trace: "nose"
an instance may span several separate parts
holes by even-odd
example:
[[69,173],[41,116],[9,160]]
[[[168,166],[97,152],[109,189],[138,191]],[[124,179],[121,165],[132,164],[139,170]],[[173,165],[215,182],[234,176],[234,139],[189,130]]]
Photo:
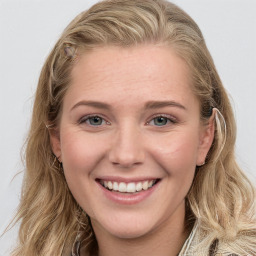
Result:
[[142,164],[144,162],[145,154],[143,144],[143,140],[142,136],[141,131],[140,131],[134,127],[133,127],[128,126],[121,129],[120,128],[114,136],[109,154],[109,159],[112,164],[122,168],[130,168],[136,165]]

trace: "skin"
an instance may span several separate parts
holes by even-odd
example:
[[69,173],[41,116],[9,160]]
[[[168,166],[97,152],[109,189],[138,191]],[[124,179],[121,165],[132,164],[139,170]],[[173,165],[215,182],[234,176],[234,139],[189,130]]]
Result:
[[[160,255],[177,255],[188,235],[184,228],[185,218],[185,198],[193,181],[196,165],[202,165],[213,140],[214,128],[212,116],[207,124],[202,124],[200,117],[200,104],[191,89],[192,84],[190,72],[186,63],[168,46],[144,45],[130,48],[108,47],[97,48],[81,56],[72,71],[72,81],[64,98],[61,118],[57,136],[51,135],[52,148],[55,154],[62,161],[67,182],[72,193],[85,212],[90,216],[99,246],[99,255]],[[105,192],[96,180],[109,178],[114,179],[144,179],[148,177],[158,178],[160,181],[149,196],[137,203],[129,205],[116,202],[106,197]],[[87,115],[92,115],[101,117],[99,126],[92,122]],[[108,108],[101,108],[99,104],[87,105],[88,101],[98,102],[108,104]],[[172,105],[147,104],[153,101],[164,102],[172,102]],[[162,122],[158,122],[157,116],[163,116]]]

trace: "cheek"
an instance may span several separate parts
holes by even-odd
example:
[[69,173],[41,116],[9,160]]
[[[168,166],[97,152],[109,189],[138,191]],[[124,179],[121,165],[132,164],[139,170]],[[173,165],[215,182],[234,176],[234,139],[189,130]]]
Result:
[[184,136],[175,136],[171,138],[166,142],[164,146],[160,147],[155,152],[155,158],[161,166],[164,171],[165,171],[169,185],[169,192],[166,197],[166,202],[169,201],[170,203],[169,207],[171,208],[175,201],[177,206],[186,196],[192,184],[194,178],[196,166],[196,161],[198,152],[197,145],[197,141],[194,136],[182,135]]
[[86,134],[82,132],[66,131],[61,138],[61,151],[63,163],[65,174],[69,180],[79,180],[83,176],[90,176],[91,172],[94,170],[104,154],[105,149],[104,148],[104,140],[96,139],[96,136],[86,136]]
[[104,140],[98,140],[93,136],[89,136],[82,132],[70,130],[62,134],[61,139],[61,151],[64,171],[66,180],[69,188],[72,194],[76,200],[87,213],[91,216],[94,216],[93,212],[94,198],[91,196],[94,192],[94,172],[93,172],[101,161],[105,151],[104,144],[105,146]]
[[156,142],[152,148],[151,154],[156,161],[172,176],[176,175],[179,176],[184,176],[195,171],[196,164],[198,152],[198,137],[196,134],[184,133],[176,133],[169,136],[167,136]]
[[184,200],[187,195],[190,188],[192,184],[195,174],[198,143],[197,137],[195,134],[184,132],[174,132],[176,133],[169,134],[157,139],[157,143],[152,138],[151,143],[152,143],[151,152],[151,157],[157,165],[161,167],[165,174],[162,182],[165,184],[165,192],[163,195],[163,200],[165,203],[162,207],[168,217]]

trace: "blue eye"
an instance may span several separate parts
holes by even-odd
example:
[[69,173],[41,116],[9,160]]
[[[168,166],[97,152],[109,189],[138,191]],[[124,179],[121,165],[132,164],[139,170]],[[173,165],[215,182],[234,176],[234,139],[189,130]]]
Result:
[[159,115],[161,116],[158,116],[154,118],[148,123],[149,125],[158,126],[163,126],[167,125],[171,123],[175,123],[175,121],[167,117],[163,116]]
[[106,124],[106,122],[102,117],[95,115],[96,116],[91,116],[83,118],[80,122],[81,124],[84,123],[85,123],[91,126],[100,126],[104,124]]
[[157,117],[153,119],[154,125],[158,126],[162,126],[167,124],[168,123],[168,119],[165,117],[164,117],[161,116]]
[[97,116],[94,116],[87,119],[88,120],[90,125],[92,125],[97,126],[102,124],[103,120],[102,118]]

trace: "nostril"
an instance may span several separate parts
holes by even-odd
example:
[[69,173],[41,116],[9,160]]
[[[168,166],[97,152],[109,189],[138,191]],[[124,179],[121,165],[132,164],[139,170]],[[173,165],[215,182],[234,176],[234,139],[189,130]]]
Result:
[[132,160],[130,161],[124,161],[120,160],[119,162],[112,162],[112,165],[117,166],[121,168],[133,168],[131,167],[136,166],[142,164],[142,162]]
[[131,168],[132,166],[142,164],[144,161],[144,154],[141,150],[141,152],[139,152],[135,150],[133,152],[129,152],[116,149],[115,152],[113,149],[109,156],[109,159],[112,164],[112,165],[119,166],[123,168]]

